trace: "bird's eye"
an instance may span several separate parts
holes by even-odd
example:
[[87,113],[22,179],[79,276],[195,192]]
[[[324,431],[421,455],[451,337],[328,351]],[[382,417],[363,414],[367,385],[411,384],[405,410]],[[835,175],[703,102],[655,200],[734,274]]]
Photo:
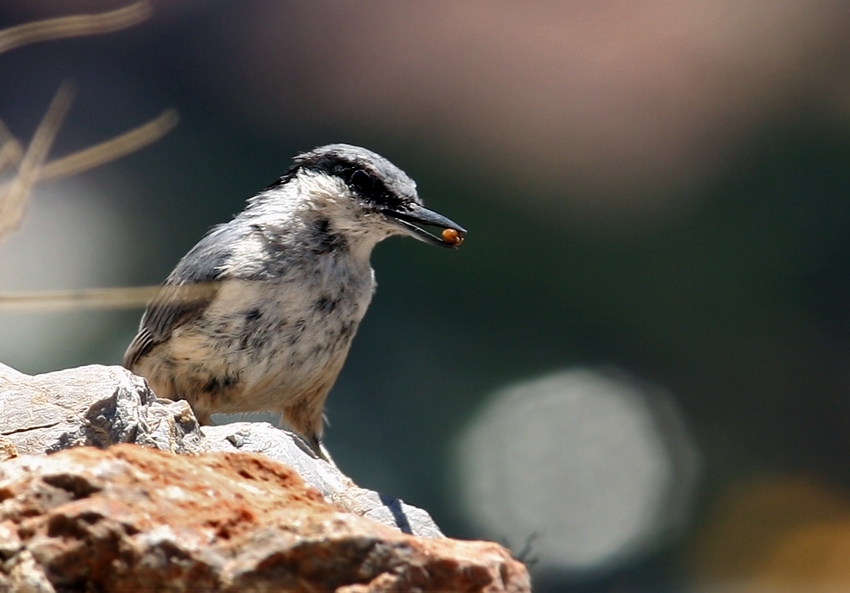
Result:
[[352,175],[349,182],[350,187],[356,191],[361,195],[366,196],[372,193],[374,184],[371,176],[363,170],[357,169]]

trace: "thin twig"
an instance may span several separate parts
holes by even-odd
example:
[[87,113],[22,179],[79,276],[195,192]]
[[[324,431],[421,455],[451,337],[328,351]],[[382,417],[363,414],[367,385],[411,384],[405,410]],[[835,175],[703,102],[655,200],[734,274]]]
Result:
[[76,15],[42,20],[0,30],[0,53],[28,44],[64,38],[108,33],[120,30],[134,25],[148,18],[152,12],[151,4],[146,0],[116,10],[93,15]]
[[[176,126],[179,120],[176,110],[167,108],[160,116],[126,133],[88,148],[45,164],[39,170],[36,182],[52,181],[77,174],[123,157],[159,140]],[[24,154],[20,144],[8,130],[4,123],[0,119],[0,173],[10,166],[20,166]],[[6,186],[0,186],[1,196]]]
[[19,166],[17,176],[9,182],[0,187],[0,238],[18,228],[24,213],[28,195],[38,176],[38,172],[46,157],[72,101],[74,93],[73,85],[67,82],[62,84],[37,129]]
[[105,288],[53,291],[43,291],[27,293],[0,293],[0,310],[25,311],[29,310],[46,311],[71,310],[98,308],[131,308],[144,307],[157,292],[160,286],[146,286],[126,288]]
[[26,293],[0,293],[0,311],[59,311],[104,308],[118,309],[123,308],[140,308],[146,306],[155,296],[158,302],[166,302],[170,305],[190,304],[209,300],[222,285],[218,281],[185,285],[177,285],[80,289],[76,290],[41,291]]
[[[45,165],[46,158],[70,106],[74,94],[72,85],[65,83],[59,89],[26,151],[1,120],[0,123],[0,175],[9,167],[17,167],[17,174],[12,180],[0,186],[0,239],[20,225],[26,208],[27,198],[35,183],[66,177],[119,158],[160,139],[176,125],[178,119],[175,110],[167,110],[150,122],[117,137],[59,159]],[[25,310],[57,310],[99,308],[128,308],[143,307],[156,295],[168,298],[170,302],[204,300],[216,286],[202,284],[168,290],[158,286],[90,289],[27,293],[0,293],[0,309]],[[31,43],[64,38],[113,32],[137,24],[150,16],[152,9],[148,0],[144,0],[117,10],[91,15],[79,15],[49,19],[0,30],[0,53]]]
[[37,177],[38,182],[50,181],[77,174],[122,157],[158,140],[175,127],[178,121],[177,111],[168,108],[160,116],[135,129],[114,138],[48,163],[41,168]]
[[23,153],[19,143],[13,139],[0,145],[0,175],[7,169],[14,166],[19,163]]
[[8,128],[2,120],[0,120],[0,173],[12,166],[18,166],[22,160],[24,152],[21,145],[11,133]]

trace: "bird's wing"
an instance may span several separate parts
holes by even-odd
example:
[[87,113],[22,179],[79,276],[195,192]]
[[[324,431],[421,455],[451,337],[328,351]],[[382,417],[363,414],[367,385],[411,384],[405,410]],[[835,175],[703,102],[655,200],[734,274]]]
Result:
[[149,305],[143,317],[139,331],[131,343],[124,356],[124,366],[129,369],[155,345],[167,340],[176,328],[200,317],[213,300],[220,287],[220,280],[211,280],[207,282],[184,284],[164,284]]
[[201,316],[214,299],[227,275],[224,270],[231,253],[229,247],[230,232],[226,225],[221,225],[207,235],[184,257],[148,305],[140,325],[140,329],[125,353],[123,365],[130,370],[154,346],[167,340],[175,329]]

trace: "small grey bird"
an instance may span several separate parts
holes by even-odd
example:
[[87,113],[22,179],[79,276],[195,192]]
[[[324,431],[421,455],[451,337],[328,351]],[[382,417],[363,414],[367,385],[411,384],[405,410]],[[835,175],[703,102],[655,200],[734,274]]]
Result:
[[[182,258],[145,310],[138,333],[125,354],[123,366],[146,379],[159,397],[188,400],[201,423],[209,423],[210,413],[281,412],[283,422],[304,437],[316,454],[328,458],[321,445],[324,402],[341,369],[354,336],[370,302],[376,284],[369,257],[376,244],[387,237],[406,234],[433,245],[456,248],[466,231],[461,226],[422,205],[414,182],[405,173],[375,152],[345,144],[332,144],[296,156],[292,167],[279,180],[249,200],[246,208],[230,222],[215,227]],[[443,229],[439,237],[425,229],[426,225]]]

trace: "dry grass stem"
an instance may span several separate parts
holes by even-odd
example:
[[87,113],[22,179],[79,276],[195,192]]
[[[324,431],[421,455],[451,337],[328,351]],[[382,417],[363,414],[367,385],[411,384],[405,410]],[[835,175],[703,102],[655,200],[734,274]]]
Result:
[[21,145],[11,133],[3,121],[0,119],[0,174],[10,167],[20,165],[24,153]]
[[117,137],[51,162],[43,166],[38,173],[37,178],[38,182],[50,181],[69,176],[74,175],[122,157],[158,140],[175,127],[178,121],[176,110],[168,109],[158,117],[139,127]]
[[148,18],[152,12],[151,4],[146,0],[112,11],[89,15],[77,15],[47,19],[0,30],[0,53],[28,44],[45,41],[71,37],[109,33],[135,25]]
[[27,293],[0,293],[0,310],[27,311],[59,311],[98,308],[126,308],[143,307],[156,293],[158,286],[143,286],[145,287],[88,289],[53,291],[43,291]]
[[25,212],[27,197],[37,179],[39,170],[45,159],[73,99],[74,91],[72,84],[64,83],[59,89],[41,122],[19,165],[16,177],[0,187],[0,238],[18,228]]
[[141,308],[156,296],[159,302],[166,301],[170,304],[188,304],[202,302],[211,298],[219,288],[220,283],[202,283],[182,286],[156,286],[105,288],[53,291],[43,291],[27,293],[0,293],[0,311],[62,311],[88,309],[100,309]]
[[[160,139],[177,125],[179,118],[175,109],[167,109],[158,117],[134,129],[119,136],[45,164],[38,170],[36,182],[52,181],[77,174],[125,156]],[[19,142],[13,137],[1,120],[0,123],[0,173],[11,166],[20,166],[25,155]],[[2,196],[5,186],[0,186],[0,196]]]
[[[0,174],[11,168],[16,168],[15,175],[0,187],[0,239],[18,228],[26,210],[27,198],[36,183],[58,179],[82,172],[126,155],[160,139],[176,125],[178,119],[175,110],[166,110],[158,117],[137,128],[117,137],[46,164],[46,158],[71,104],[74,92],[71,84],[65,83],[60,88],[26,149],[0,120]],[[48,311],[96,308],[129,308],[142,307],[154,297],[176,303],[200,301],[210,297],[216,286],[203,285],[164,288],[157,286],[71,290],[25,293],[0,293],[0,310],[33,310]],[[150,16],[152,9],[148,1],[144,0],[117,10],[90,15],[78,15],[49,19],[0,30],[0,53],[28,44],[56,39],[113,32],[137,24]]]

